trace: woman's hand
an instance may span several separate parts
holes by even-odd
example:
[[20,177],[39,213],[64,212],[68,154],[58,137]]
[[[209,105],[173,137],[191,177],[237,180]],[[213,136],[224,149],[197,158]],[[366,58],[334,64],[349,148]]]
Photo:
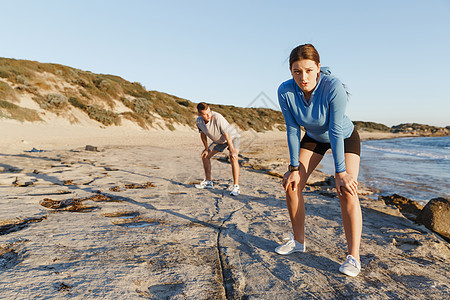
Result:
[[357,194],[357,190],[358,182],[353,177],[353,176],[344,171],[345,172],[339,173],[335,173],[335,182],[336,188],[338,195],[342,195],[344,190],[343,189],[347,190],[352,196],[356,196]]
[[291,172],[289,171],[285,173],[283,179],[282,184],[286,192],[287,192],[290,187],[293,190],[291,191],[296,191],[298,186],[300,182],[300,178],[299,173],[298,171],[293,171]]

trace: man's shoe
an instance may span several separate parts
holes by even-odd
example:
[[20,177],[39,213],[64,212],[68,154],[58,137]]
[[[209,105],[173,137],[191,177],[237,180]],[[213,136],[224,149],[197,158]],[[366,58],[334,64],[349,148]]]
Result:
[[200,184],[196,184],[195,187],[199,189],[212,189],[213,187],[213,182],[211,181],[203,180]]
[[355,277],[356,276],[360,273],[361,267],[360,263],[351,255],[348,255],[345,262],[340,266],[339,270],[340,272],[349,276]]
[[231,196],[238,196],[240,192],[240,190],[239,185],[235,184],[233,187],[233,188],[230,193]]
[[281,255],[288,255],[295,252],[305,252],[306,248],[304,243],[302,244],[295,240],[292,233],[289,234],[290,238],[289,240],[286,244],[276,247],[275,252]]

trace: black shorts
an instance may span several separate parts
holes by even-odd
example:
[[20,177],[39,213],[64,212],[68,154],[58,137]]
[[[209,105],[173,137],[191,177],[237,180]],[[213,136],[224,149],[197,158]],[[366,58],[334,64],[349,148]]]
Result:
[[[306,134],[305,134],[300,143],[300,148],[308,149],[323,156],[327,151],[327,150],[331,148],[331,143],[322,143],[315,140],[310,137]],[[361,148],[359,135],[356,129],[354,129],[350,137],[345,139],[344,140],[344,153],[352,153],[356,154],[360,157],[360,150]]]

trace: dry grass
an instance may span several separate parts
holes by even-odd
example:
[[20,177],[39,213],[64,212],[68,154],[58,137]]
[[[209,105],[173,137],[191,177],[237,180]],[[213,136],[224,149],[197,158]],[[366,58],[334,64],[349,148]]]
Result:
[[25,108],[23,108],[13,103],[4,100],[0,100],[0,117],[13,119],[17,120],[21,122],[27,121],[31,122],[38,121],[43,121],[42,119],[36,111],[31,109]]
[[[56,64],[42,63],[31,61],[0,58],[0,77],[5,79],[19,91],[32,94],[34,99],[43,109],[55,112],[66,110],[69,104],[83,111],[91,118],[100,122],[105,125],[119,125],[122,117],[135,122],[143,128],[158,126],[155,121],[155,114],[164,119],[166,128],[175,131],[175,124],[185,125],[195,128],[196,104],[188,100],[156,91],[149,91],[141,84],[137,82],[129,82],[118,76],[93,73]],[[284,130],[284,120],[281,112],[262,108],[243,108],[225,105],[212,105],[212,109],[224,115],[229,121],[235,123],[241,130],[247,130],[251,128],[257,131],[276,129]],[[0,85],[0,100],[3,94],[4,100],[13,100],[15,92],[7,83]],[[116,101],[120,101],[126,106],[133,112],[119,114],[113,111]],[[57,80],[73,87],[69,89],[58,88]]]
[[0,81],[0,100],[4,100],[17,101],[17,97],[15,91],[6,83],[2,81]]

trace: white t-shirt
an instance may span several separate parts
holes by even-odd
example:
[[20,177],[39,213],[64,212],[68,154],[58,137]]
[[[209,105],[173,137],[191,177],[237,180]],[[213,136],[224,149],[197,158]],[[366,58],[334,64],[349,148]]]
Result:
[[196,121],[199,131],[202,132],[214,142],[218,144],[222,144],[226,143],[226,139],[224,135],[227,132],[232,140],[233,139],[240,136],[236,129],[228,123],[228,121],[219,113],[211,111],[211,117],[210,121],[206,124],[203,118],[199,116]]

